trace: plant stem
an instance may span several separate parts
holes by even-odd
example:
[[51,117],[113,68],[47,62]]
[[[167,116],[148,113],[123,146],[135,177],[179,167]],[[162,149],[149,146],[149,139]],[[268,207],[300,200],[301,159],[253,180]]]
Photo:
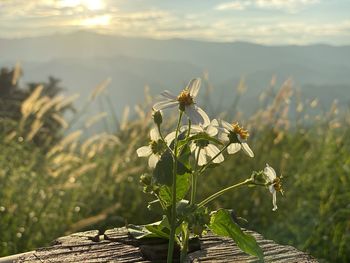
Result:
[[181,250],[180,261],[181,263],[184,262],[187,255],[189,239],[189,234],[190,234],[188,229],[188,225],[186,222],[183,227],[183,240]]
[[238,187],[242,186],[247,185],[253,182],[254,181],[250,178],[242,182],[228,187],[221,190],[210,196],[198,204],[198,207],[202,207],[204,206],[218,197],[222,195],[226,192]]
[[[184,222],[182,224],[182,243],[181,248],[180,261],[181,263],[184,262],[187,255],[188,249],[188,245],[190,233],[188,228],[188,224]],[[194,172],[193,174],[192,172],[192,180],[191,199],[190,203],[192,204],[193,198],[192,200],[193,188],[194,182],[193,182],[195,174],[197,168],[197,164],[198,162],[196,161]],[[188,129],[186,137],[187,139],[190,137],[191,127],[191,122],[189,118],[188,123]]]
[[174,143],[174,163],[173,167],[172,196],[172,203],[171,222],[170,220],[171,226],[169,240],[167,259],[167,263],[172,263],[173,259],[174,242],[175,238],[176,222],[176,185],[177,165],[177,151],[178,135],[181,121],[183,113],[184,112],[180,110],[179,117],[176,129]]
[[188,119],[188,127],[187,138],[191,137],[190,136],[191,126],[191,121],[192,120]]
[[196,157],[194,171],[192,174],[192,179],[191,186],[192,184],[191,193],[190,204],[192,204],[196,201],[195,200],[197,185],[197,172],[199,156],[201,149],[200,147],[199,149]]

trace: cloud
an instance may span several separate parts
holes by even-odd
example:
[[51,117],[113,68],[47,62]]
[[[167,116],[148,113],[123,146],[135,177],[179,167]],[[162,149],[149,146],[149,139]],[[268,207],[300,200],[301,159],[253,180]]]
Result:
[[255,6],[260,7],[258,8],[273,9],[283,9],[293,11],[295,11],[306,6],[314,4],[319,3],[319,0],[255,0]]
[[245,1],[238,1],[234,2],[231,2],[219,4],[219,5],[214,8],[217,10],[242,10],[246,9],[247,6],[250,5],[250,2]]
[[214,7],[214,9],[222,11],[229,10],[244,10],[248,8],[248,7],[253,8],[264,9],[285,10],[289,12],[296,12],[306,6],[314,4],[319,3],[319,0],[238,0],[230,2],[222,3]]
[[17,0],[6,1],[0,0],[0,38],[20,37],[51,34],[55,32],[70,32],[81,29],[108,34],[130,36],[157,38],[161,39],[176,38],[198,39],[213,41],[247,41],[268,44],[304,44],[316,42],[339,44],[350,44],[350,21],[347,17],[342,18],[322,19],[314,19],[310,17],[303,17],[304,14],[291,16],[281,15],[271,15],[269,11],[254,15],[234,16],[221,13],[225,10],[236,10],[240,11],[250,9],[289,10],[299,10],[307,5],[316,4],[319,0],[238,0],[220,4],[212,11],[212,7],[191,13],[175,8],[171,9],[133,5],[127,0],[110,1],[104,0],[105,5],[94,6],[82,5],[82,0],[70,0],[65,3],[58,0],[29,0],[25,1]]

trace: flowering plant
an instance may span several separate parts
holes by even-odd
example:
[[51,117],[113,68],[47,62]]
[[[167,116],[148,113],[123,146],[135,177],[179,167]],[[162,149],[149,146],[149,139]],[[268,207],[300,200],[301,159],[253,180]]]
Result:
[[[178,96],[174,96],[168,90],[161,93],[166,100],[156,103],[153,107],[153,116],[155,127],[151,129],[149,145],[141,147],[137,151],[138,157],[149,157],[148,166],[153,170],[152,174],[143,174],[140,180],[144,187],[144,191],[155,196],[155,200],[151,202],[149,206],[159,204],[163,211],[164,215],[161,221],[135,229],[130,226],[129,230],[136,238],[155,237],[161,237],[169,240],[168,247],[167,261],[172,262],[175,243],[181,250],[180,262],[185,260],[188,250],[189,237],[204,235],[208,229],[219,235],[232,238],[240,249],[249,254],[262,259],[263,253],[253,236],[243,232],[237,223],[233,220],[229,211],[222,209],[210,212],[206,205],[223,194],[241,186],[263,186],[268,188],[273,197],[273,211],[277,210],[276,199],[276,192],[283,193],[280,179],[276,174],[273,168],[268,165],[263,171],[255,172],[245,181],[227,187],[198,202],[196,198],[197,182],[208,168],[214,168],[224,162],[224,153],[234,154],[241,150],[250,157],[255,157],[247,142],[249,135],[248,131],[240,127],[238,123],[231,124],[222,120],[210,120],[207,114],[197,105],[195,100],[200,88],[200,79],[193,79]],[[162,130],[163,117],[161,110],[174,107],[178,107],[178,120],[175,130],[164,137]],[[187,116],[187,125],[181,126],[183,119]]]

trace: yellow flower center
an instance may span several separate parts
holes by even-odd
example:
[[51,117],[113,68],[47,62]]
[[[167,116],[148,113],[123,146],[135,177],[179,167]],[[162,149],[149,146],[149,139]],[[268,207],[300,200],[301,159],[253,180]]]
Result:
[[284,192],[282,186],[281,179],[278,177],[275,178],[277,179],[274,179],[273,183],[272,183],[276,191],[281,193],[282,195]]
[[236,134],[240,135],[241,139],[246,140],[249,136],[249,135],[248,131],[243,129],[243,127],[240,127],[238,123],[237,122],[232,124],[233,130]]
[[180,107],[183,107],[191,105],[195,102],[194,101],[188,89],[184,89],[177,98],[178,102],[180,103]]

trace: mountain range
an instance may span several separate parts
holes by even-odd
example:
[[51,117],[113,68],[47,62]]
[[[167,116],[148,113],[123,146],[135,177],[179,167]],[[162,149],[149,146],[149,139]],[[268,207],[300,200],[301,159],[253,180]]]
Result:
[[125,105],[132,105],[143,100],[144,85],[150,86],[153,95],[165,89],[177,93],[191,78],[201,76],[206,72],[214,89],[212,101],[216,103],[231,103],[234,99],[234,90],[243,76],[248,90],[242,101],[242,108],[249,111],[249,104],[255,104],[259,95],[269,84],[272,76],[276,76],[278,86],[288,78],[292,78],[295,86],[300,89],[305,96],[311,99],[317,97],[326,107],[336,98],[341,103],[347,103],[350,99],[350,46],[334,46],[318,44],[303,46],[290,45],[282,46],[267,46],[243,42],[224,43],[177,39],[162,40],[105,35],[83,31],[79,31],[74,33],[16,39],[0,39],[0,53],[1,57],[0,66],[12,67],[16,62],[20,61],[24,72],[23,82],[46,80],[48,76],[53,76],[62,80],[62,84],[68,93],[79,93],[83,95],[90,93],[95,86],[107,78],[111,77],[112,81],[108,89],[108,95],[118,114]]

